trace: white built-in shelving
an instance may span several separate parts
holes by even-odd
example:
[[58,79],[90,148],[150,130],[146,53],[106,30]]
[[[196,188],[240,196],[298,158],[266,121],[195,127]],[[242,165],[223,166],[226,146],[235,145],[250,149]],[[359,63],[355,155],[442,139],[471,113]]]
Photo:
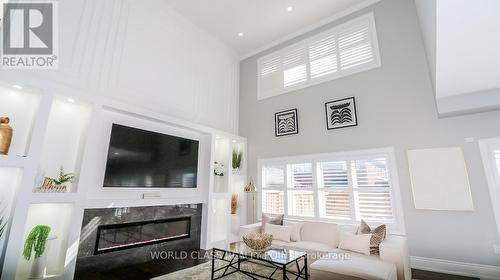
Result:
[[[0,115],[10,117],[14,135],[9,155],[0,156],[0,190],[3,194],[0,209],[5,209],[3,215],[7,218],[8,226],[0,242],[2,273],[2,279],[26,279],[32,264],[21,257],[24,241],[29,232],[35,225],[46,224],[52,228],[51,236],[56,238],[50,242],[51,249],[47,251],[50,260],[47,267],[47,279],[73,279],[84,208],[89,207],[116,207],[120,205],[159,205],[177,203],[204,203],[201,248],[208,249],[220,242],[228,242],[237,238],[237,226],[246,222],[246,207],[243,189],[247,179],[247,142],[245,138],[182,120],[177,119],[113,100],[95,96],[85,100],[70,96],[55,95],[27,88],[16,89],[10,84],[0,84]],[[148,190],[102,190],[102,182],[106,150],[111,125],[116,120],[160,131],[172,129],[201,137],[201,144],[198,180],[204,183],[197,190],[168,191]],[[66,172],[72,172],[77,176],[75,181],[65,193],[37,192],[45,176],[56,177],[62,165]],[[236,173],[232,169],[232,152],[235,147],[243,152],[242,166]],[[239,195],[239,206],[237,215],[230,215],[231,196],[234,192]],[[226,168],[225,177],[214,176],[213,169],[215,160],[222,162]],[[160,198],[147,200],[142,197],[142,192],[151,194]],[[169,197],[175,192],[177,196],[174,201]]]
[[47,265],[47,277],[53,279],[62,278],[65,273],[64,267],[66,259],[67,243],[73,208],[78,199],[76,184],[72,185],[65,193],[40,193],[35,191],[42,185],[44,176],[56,177],[61,166],[68,172],[73,172],[78,176],[82,153],[82,148],[88,125],[88,121],[93,107],[87,102],[63,96],[55,96],[27,88],[15,88],[11,85],[1,83],[0,88],[0,115],[9,117],[14,132],[11,147],[8,155],[0,155],[0,178],[2,193],[6,194],[1,206],[7,225],[4,237],[0,241],[3,265],[2,278],[9,279],[28,279],[31,263],[21,257],[23,243],[29,232],[35,225],[44,224],[51,226],[51,235],[57,235],[57,239],[51,241],[51,249],[47,251],[49,261]]

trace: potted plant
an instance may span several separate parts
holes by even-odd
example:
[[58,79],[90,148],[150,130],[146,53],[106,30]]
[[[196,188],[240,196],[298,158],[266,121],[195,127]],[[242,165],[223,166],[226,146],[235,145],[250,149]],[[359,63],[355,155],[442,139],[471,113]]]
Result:
[[52,191],[59,192],[63,192],[67,191],[68,187],[68,185],[74,181],[75,177],[76,176],[72,173],[65,173],[64,168],[61,166],[58,178],[45,177],[42,189],[48,189]]
[[234,148],[232,154],[232,163],[233,173],[239,174],[241,165],[242,157],[243,154],[241,150]]
[[45,276],[46,258],[46,249],[49,234],[51,230],[50,226],[44,225],[36,225],[30,232],[26,238],[23,250],[22,255],[26,261],[30,261],[33,255],[34,259],[30,275],[30,279],[41,279]]

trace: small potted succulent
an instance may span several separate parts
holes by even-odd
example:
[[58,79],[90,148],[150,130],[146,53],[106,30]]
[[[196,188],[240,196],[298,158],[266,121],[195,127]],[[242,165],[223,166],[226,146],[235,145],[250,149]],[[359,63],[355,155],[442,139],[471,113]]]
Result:
[[57,192],[66,192],[69,187],[69,183],[70,184],[74,181],[75,177],[76,176],[72,173],[65,173],[63,166],[62,168],[61,166],[59,174],[57,178],[45,177],[44,180],[42,187],[43,190],[47,190]]

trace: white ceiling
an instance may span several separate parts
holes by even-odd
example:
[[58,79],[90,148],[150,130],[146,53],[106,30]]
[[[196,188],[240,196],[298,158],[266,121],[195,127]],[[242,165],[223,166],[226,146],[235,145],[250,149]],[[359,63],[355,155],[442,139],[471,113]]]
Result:
[[467,94],[474,94],[493,89],[500,89],[500,0],[428,0],[416,2],[430,66],[436,71],[431,70],[435,84],[436,98],[442,98]]
[[436,69],[438,81],[436,85],[439,91],[439,96],[441,97],[500,88],[500,0],[439,0],[437,4],[437,29],[436,54],[437,60]]
[[[344,15],[363,8],[381,0],[166,0],[171,6],[187,19],[214,36],[236,51],[243,58],[249,56],[299,34]],[[290,12],[286,10],[290,6],[294,9]],[[243,37],[237,36],[240,32],[244,33]]]

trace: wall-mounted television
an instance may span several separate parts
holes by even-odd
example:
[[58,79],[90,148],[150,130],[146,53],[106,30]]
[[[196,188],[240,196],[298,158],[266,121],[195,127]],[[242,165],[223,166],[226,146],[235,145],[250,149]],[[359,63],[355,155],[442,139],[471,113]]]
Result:
[[112,124],[112,128],[108,153],[103,187],[108,188],[197,188],[197,183],[198,159],[199,141],[185,138],[148,131],[116,124]]

